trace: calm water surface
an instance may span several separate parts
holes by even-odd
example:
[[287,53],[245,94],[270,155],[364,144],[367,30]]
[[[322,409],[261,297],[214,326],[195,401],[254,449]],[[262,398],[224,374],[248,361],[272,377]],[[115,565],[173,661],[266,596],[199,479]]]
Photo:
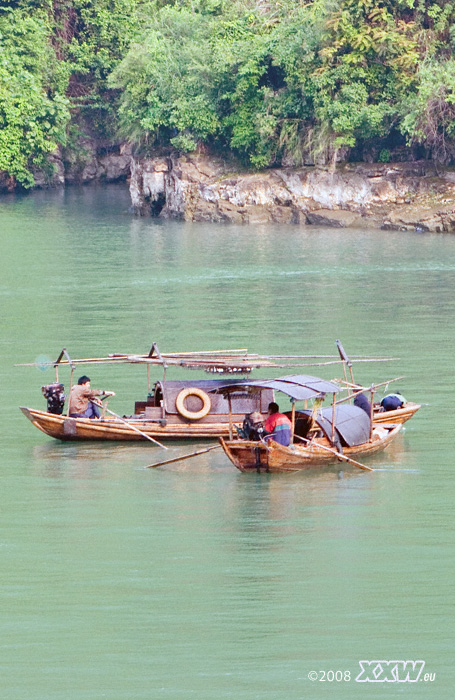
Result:
[[[6,700],[175,700],[181,699],[296,700],[303,698],[453,698],[454,505],[453,408],[455,237],[450,235],[267,226],[229,227],[132,219],[126,189],[114,186],[0,199],[1,273],[1,411],[2,428],[0,696]],[[399,357],[396,363],[356,365],[356,378],[367,384],[405,375],[395,387],[423,406],[393,447],[370,460],[374,474],[352,469],[289,475],[241,475],[218,451],[151,471],[142,467],[164,457],[160,449],[146,445],[61,444],[39,432],[19,413],[19,404],[45,408],[40,386],[53,380],[53,373],[13,365],[47,357],[55,359],[63,346],[74,357],[100,356],[112,352],[147,352],[154,341],[165,351],[248,347],[254,353],[333,354],[339,337],[349,353]],[[117,391],[109,406],[118,413],[131,413],[134,399],[146,396],[147,384],[143,367],[97,367],[90,370],[93,384]],[[359,660],[422,660],[434,679],[412,683],[358,683]],[[343,681],[309,680],[310,672],[343,672]],[[329,379],[342,373],[335,367],[308,369]],[[193,450],[194,444],[172,446],[164,458]]]

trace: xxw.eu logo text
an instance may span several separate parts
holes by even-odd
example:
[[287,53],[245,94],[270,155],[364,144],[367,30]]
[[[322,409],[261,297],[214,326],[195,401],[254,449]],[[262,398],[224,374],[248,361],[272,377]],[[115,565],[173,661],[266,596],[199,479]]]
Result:
[[[414,661],[392,660],[388,661],[384,660],[375,660],[371,661],[363,660],[359,662],[361,671],[355,679],[358,682],[416,682],[419,680],[425,665],[425,661],[420,660]],[[434,680],[434,678],[425,678],[425,680]],[[425,674],[433,676],[436,674]]]

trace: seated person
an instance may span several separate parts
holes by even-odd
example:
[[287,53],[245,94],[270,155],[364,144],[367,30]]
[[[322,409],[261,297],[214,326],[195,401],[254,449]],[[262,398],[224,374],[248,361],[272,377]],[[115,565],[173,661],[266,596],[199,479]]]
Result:
[[359,407],[360,408],[365,411],[368,415],[369,416],[371,416],[371,405],[364,393],[361,393],[356,395],[353,402],[355,406]]
[[264,430],[266,434],[265,439],[271,438],[278,443],[287,446],[290,444],[291,440],[292,423],[287,416],[279,412],[279,407],[277,403],[271,402],[268,407],[268,417],[264,425]]
[[390,394],[384,397],[381,401],[381,405],[385,411],[389,411],[398,409],[404,407],[406,404],[406,400],[399,392],[394,394]]
[[69,400],[69,413],[70,417],[86,417],[91,419],[100,417],[100,411],[97,404],[92,400],[101,395],[109,396],[115,396],[115,392],[96,389],[91,389],[90,378],[84,375],[79,378],[78,383],[71,388]]

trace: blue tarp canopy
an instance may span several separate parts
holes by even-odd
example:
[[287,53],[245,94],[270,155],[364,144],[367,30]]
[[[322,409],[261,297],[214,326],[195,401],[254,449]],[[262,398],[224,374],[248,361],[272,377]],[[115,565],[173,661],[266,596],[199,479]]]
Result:
[[[359,445],[368,441],[370,437],[370,418],[365,411],[357,406],[347,404],[335,406],[335,430],[347,446],[354,446]],[[331,439],[332,433],[332,424],[333,414],[332,407],[326,407],[319,411],[315,419],[317,423],[329,439]],[[313,411],[305,409],[297,412],[296,415],[303,414],[307,416],[311,416]]]
[[227,393],[230,391],[238,391],[244,389],[266,388],[281,392],[289,396],[295,400],[299,401],[317,398],[329,393],[336,393],[341,390],[336,384],[310,375],[290,375],[274,379],[262,380],[247,380],[235,383],[224,384],[217,389],[221,393]]

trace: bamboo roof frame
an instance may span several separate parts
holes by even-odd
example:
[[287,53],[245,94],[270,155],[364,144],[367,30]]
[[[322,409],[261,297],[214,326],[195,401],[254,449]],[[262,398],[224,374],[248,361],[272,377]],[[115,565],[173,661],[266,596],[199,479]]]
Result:
[[[24,363],[14,365],[20,367],[55,367],[68,365],[73,369],[78,365],[105,364],[140,364],[161,366],[165,369],[169,366],[178,366],[190,369],[201,369],[208,372],[223,373],[250,373],[253,369],[266,368],[284,368],[325,366],[337,364],[344,364],[345,360],[339,358],[335,355],[262,355],[251,353],[245,348],[229,350],[197,351],[174,353],[161,353],[154,342],[148,354],[112,353],[107,356],[72,359],[64,347],[60,353],[56,361]],[[387,362],[399,359],[392,357],[380,357],[350,356],[350,362]]]

